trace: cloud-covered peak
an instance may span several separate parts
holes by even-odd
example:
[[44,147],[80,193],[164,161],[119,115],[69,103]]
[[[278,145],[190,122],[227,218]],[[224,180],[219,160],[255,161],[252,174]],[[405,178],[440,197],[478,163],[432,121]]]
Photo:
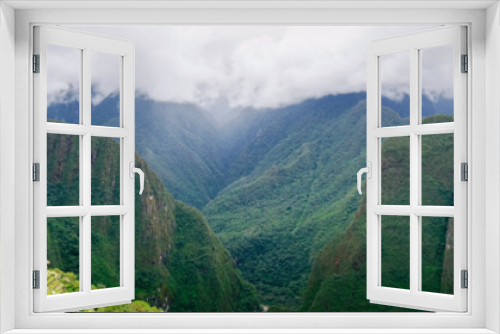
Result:
[[[130,40],[136,44],[136,89],[156,100],[194,103],[208,108],[224,99],[230,107],[272,108],[299,102],[306,99],[332,94],[364,91],[366,87],[366,47],[371,40],[427,29],[426,27],[284,26],[144,26],[128,27],[111,26],[107,27],[75,27],[77,29]],[[97,90],[93,95],[101,99],[117,90],[116,82],[110,79],[112,67],[105,63],[93,62],[93,85]],[[49,85],[49,93],[55,96],[63,87],[77,87],[78,77],[65,72],[76,66],[62,56],[50,60],[57,64],[65,64],[60,66],[61,76],[52,78],[55,82]],[[442,82],[443,72],[437,64],[425,72],[430,83],[426,91],[429,96],[449,95],[450,88]],[[385,88],[386,93],[392,97],[407,93],[401,82],[405,75],[400,73],[402,64],[386,67],[388,77],[392,78]]]

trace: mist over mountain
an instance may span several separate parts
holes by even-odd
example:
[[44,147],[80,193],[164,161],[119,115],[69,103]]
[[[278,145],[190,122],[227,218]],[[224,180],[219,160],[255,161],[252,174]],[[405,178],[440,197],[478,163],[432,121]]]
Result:
[[[350,103],[364,99],[365,92],[330,96],[319,99],[311,99],[295,105],[274,109],[230,108],[227,101],[220,99],[207,110],[193,104],[187,104],[155,101],[142,94],[136,94],[136,149],[148,162],[175,198],[201,209],[226,186],[240,177],[239,172],[247,173],[234,167],[246,159],[246,171],[251,170],[260,157],[245,157],[245,152],[249,153],[249,146],[244,147],[262,123],[281,118],[292,109],[307,110],[314,107],[315,102],[330,98],[335,99],[337,104]],[[48,118],[74,124],[79,122],[79,99],[74,93],[66,92],[60,102],[49,105],[47,112]],[[98,104],[92,106],[92,124],[116,126],[119,122],[119,95],[111,94]],[[424,94],[422,101],[424,116],[453,113],[453,101],[442,98],[432,101]],[[382,104],[395,111],[403,119],[408,117],[409,96],[405,95],[401,100],[393,100],[383,97]],[[238,161],[233,161],[238,154]],[[343,108],[341,104],[335,108]]]
[[[429,98],[425,93],[422,97],[421,103],[422,117],[427,117],[440,114],[453,115],[453,100],[445,98],[441,96],[435,99]],[[383,95],[381,101],[382,105],[395,111],[401,118],[405,119],[409,118],[409,114],[410,112],[409,108],[410,102],[410,98],[408,94],[404,94],[401,99],[397,100],[388,98]]]
[[317,252],[332,236],[344,229],[346,224],[357,208],[357,198],[354,191],[354,175],[364,159],[365,131],[366,125],[364,115],[365,111],[364,94],[329,96],[281,109],[246,116],[245,124],[248,132],[240,131],[246,139],[233,158],[227,169],[227,186],[202,210],[216,233],[233,255],[243,273],[257,288],[261,302],[272,306],[295,307],[299,305],[302,291],[305,287],[310,266]]
[[[330,95],[281,108],[256,110],[252,109],[231,110],[221,101],[221,108],[226,108],[218,115],[216,110],[208,111],[195,105],[155,101],[143,95],[136,95],[136,148],[175,198],[200,209],[246,279],[255,285],[260,302],[278,309],[295,309],[302,304],[302,293],[307,288],[310,271],[320,250],[345,231],[359,209],[360,199],[356,191],[356,171],[365,165],[366,125],[366,97],[364,92],[338,95]],[[408,114],[408,95],[399,100],[382,99],[384,120],[391,125],[406,125]],[[92,116],[99,124],[114,124],[119,97],[111,95],[93,107]],[[72,122],[78,122],[78,102],[49,105],[47,117]],[[452,114],[453,101],[444,99],[431,100],[423,96],[424,116],[441,113]]]
[[[217,123],[209,113],[194,105],[160,102],[149,99],[143,95],[137,95],[135,102],[136,150],[149,164],[175,198],[200,209],[218,193],[226,159],[222,140]],[[92,105],[92,124],[107,125],[120,124],[117,119],[119,104],[119,95],[110,95],[97,105]],[[72,101],[68,103],[51,105],[48,109],[48,118],[63,121],[69,123],[78,123],[78,101]]]

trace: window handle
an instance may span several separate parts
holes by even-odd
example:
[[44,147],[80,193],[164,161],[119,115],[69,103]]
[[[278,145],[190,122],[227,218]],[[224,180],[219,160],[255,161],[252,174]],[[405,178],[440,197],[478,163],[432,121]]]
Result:
[[357,173],[357,188],[360,195],[362,194],[361,185],[362,174],[365,173],[367,174],[367,178],[371,178],[371,162],[368,162],[367,164],[368,166],[364,168],[361,168]]
[[139,174],[140,182],[140,189],[139,194],[142,194],[144,189],[144,172],[139,168],[134,167],[134,162],[131,161],[129,164],[130,171],[129,175],[131,179],[134,179],[134,175],[135,173]]

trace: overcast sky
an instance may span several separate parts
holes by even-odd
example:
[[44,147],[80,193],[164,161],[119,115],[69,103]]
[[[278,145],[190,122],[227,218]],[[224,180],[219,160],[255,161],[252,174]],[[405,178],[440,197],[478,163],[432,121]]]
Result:
[[[78,27],[77,29],[130,40],[136,44],[136,89],[154,99],[165,101],[188,102],[208,107],[225,99],[232,107],[270,108],[296,103],[308,98],[333,94],[366,91],[366,45],[372,40],[423,30],[430,27],[354,27],[260,26],[252,27],[224,26],[161,26],[111,27]],[[59,91],[78,86],[76,58],[72,62],[67,54],[52,52],[49,61],[49,73],[53,69],[48,87],[50,102],[58,101]],[[428,61],[424,73],[426,80],[426,90],[430,96],[452,96],[450,80],[449,66],[440,58],[447,57],[447,53],[435,52],[432,63]],[[394,57],[383,70],[384,80],[384,94],[396,98],[407,92],[408,72],[404,57]],[[115,72],[116,65],[103,61],[92,61],[93,84],[97,91],[93,102],[97,102],[118,88]]]

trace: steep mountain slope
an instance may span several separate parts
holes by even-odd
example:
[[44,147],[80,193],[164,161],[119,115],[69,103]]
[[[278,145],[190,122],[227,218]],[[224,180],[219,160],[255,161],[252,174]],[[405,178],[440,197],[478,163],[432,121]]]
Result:
[[[317,99],[307,100],[299,104],[277,109],[260,111],[248,110],[239,117],[228,124],[224,130],[224,138],[233,143],[236,148],[230,146],[229,150],[234,156],[228,165],[228,169],[226,173],[226,185],[251,174],[255,168],[267,168],[273,162],[270,160],[282,158],[270,152],[272,151],[289,149],[288,151],[294,150],[304,142],[310,142],[317,139],[326,142],[333,136],[337,139],[349,136],[349,129],[345,129],[348,120],[343,120],[344,126],[337,126],[336,133],[330,129],[329,122],[341,116],[348,110],[365,99],[365,93],[354,93],[342,95],[328,96]],[[328,129],[327,133],[329,138],[321,138],[324,129]],[[357,126],[356,120],[352,119],[353,127]],[[361,119],[364,115],[358,115]]]
[[[366,200],[364,196],[358,211],[346,230],[332,239],[319,253],[313,265],[301,310],[312,312],[348,312],[395,311],[396,309],[370,303],[366,298]],[[449,218],[427,218],[423,220],[422,233],[422,288],[426,291],[444,293],[452,293],[453,273],[453,220]],[[452,205],[453,184],[449,161],[453,161],[453,135],[433,136],[432,140],[423,140],[422,153],[423,157],[423,190],[431,201],[440,205]],[[394,216],[383,216],[382,221],[382,285],[390,287],[409,288],[409,226],[407,218]],[[383,189],[383,201],[394,203],[401,199],[402,194],[409,194],[409,169],[408,140],[396,137],[384,140],[382,151],[383,160],[382,164],[383,178],[382,183],[392,181]],[[440,116],[427,117],[423,122],[452,121],[451,116]]]
[[[217,238],[199,211],[173,199],[159,179],[142,158],[136,154],[136,165],[144,171],[146,176],[143,196],[136,195],[135,231],[136,237],[135,263],[136,271],[136,299],[170,312],[204,312],[259,311],[259,306],[253,286],[243,280],[230,255]],[[47,138],[49,175],[48,204],[67,205],[73,203],[78,196],[78,141],[76,136],[56,135],[49,134]],[[118,231],[115,217],[94,218],[92,220],[92,285],[111,287],[119,284],[117,242]],[[92,202],[101,204],[117,202],[119,192],[119,174],[112,171],[119,170],[118,159],[119,145],[115,140],[106,138],[92,138]],[[49,268],[55,268],[78,276],[78,228],[72,228],[71,217],[48,223],[48,252]]]
[[[254,118],[252,139],[242,147],[230,166],[227,174],[236,180],[220,192],[218,196],[205,207],[203,211],[217,235],[235,258],[245,277],[256,285],[260,300],[266,304],[285,307],[295,307],[299,305],[302,292],[306,285],[310,267],[318,251],[337,233],[344,230],[358,208],[359,200],[355,191],[355,176],[358,169],[364,165],[366,130],[364,93],[338,96],[333,96],[307,101],[299,105],[264,113]],[[385,115],[391,115],[395,122],[401,121],[399,116],[392,111],[384,110]]]
[[226,159],[217,125],[207,112],[191,104],[178,104],[153,101],[139,96],[136,99],[136,144],[137,150],[151,166],[175,198],[200,209],[219,192],[223,176],[224,166]]
[[[204,111],[192,104],[179,104],[152,100],[142,95],[137,95],[135,101],[136,129],[136,148],[138,152],[149,164],[175,198],[200,209],[211,199],[215,197],[221,186],[226,155],[217,125],[208,112]],[[92,106],[92,114],[93,124],[117,124],[116,115],[118,114],[119,99],[118,95],[110,95],[98,104]],[[52,104],[48,109],[48,119],[53,119],[70,123],[79,123],[78,103],[67,97],[68,103]]]
[[[320,108],[319,104],[331,99],[335,106],[335,110],[343,110],[357,101],[363,100],[366,93],[352,93],[310,100],[291,106],[270,110],[255,110],[250,108],[234,111],[239,116],[220,127],[210,113],[192,104],[154,101],[143,95],[136,94],[136,145],[138,153],[144,157],[174,197],[188,204],[201,209],[226,186],[249,174],[266,153],[298,126],[301,121],[308,122],[306,110]],[[93,124],[108,125],[119,124],[117,120],[119,101],[118,95],[110,95],[98,104],[92,106],[92,114]],[[67,92],[63,102],[50,105],[48,109],[48,118],[70,123],[79,123],[78,103],[71,94]],[[423,95],[424,116],[435,114],[437,109],[447,114],[452,113],[453,105],[451,100],[439,99],[433,102]],[[383,98],[383,105],[394,110],[403,118],[408,118],[408,111],[405,107],[408,101],[408,95],[400,101]],[[254,140],[259,131],[265,131],[259,141]]]
[[[260,298],[265,304],[290,308],[298,306],[314,260],[319,250],[338,233],[344,230],[358,208],[359,199],[355,190],[355,174],[365,161],[365,93],[354,93],[309,100],[292,106],[271,110],[238,110],[239,115],[220,128],[211,118],[209,113],[193,105],[157,102],[140,95],[136,97],[136,148],[175,197],[202,210],[221,240],[230,250],[235,262],[248,280],[257,285]],[[405,100],[393,101],[383,98],[383,104],[396,110],[384,109],[384,122],[394,125],[403,124],[407,115]],[[116,112],[117,96],[110,96],[93,108],[93,117],[101,124],[114,122],[112,114]],[[74,103],[52,105],[47,113],[59,119],[75,117]],[[433,113],[437,110],[451,112],[449,100],[433,102],[424,98],[426,112]],[[448,107],[439,110],[438,105]],[[75,177],[73,172],[67,177]]]

